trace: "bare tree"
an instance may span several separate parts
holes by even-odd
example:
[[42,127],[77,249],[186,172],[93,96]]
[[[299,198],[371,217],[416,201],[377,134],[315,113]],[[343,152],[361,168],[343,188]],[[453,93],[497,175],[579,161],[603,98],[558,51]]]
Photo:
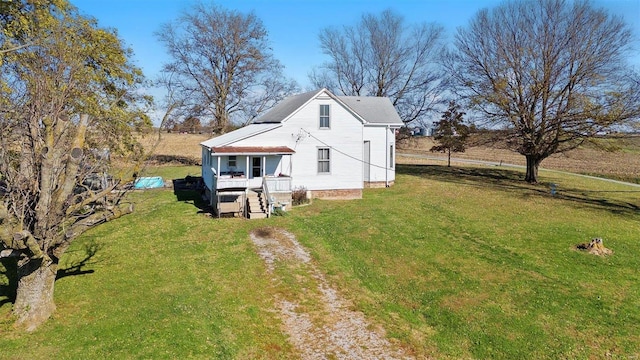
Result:
[[165,64],[163,70],[166,74],[161,82],[170,89],[175,102],[179,104],[178,113],[185,117],[197,117],[207,120],[213,120],[217,131],[224,131],[232,121],[248,123],[298,88],[293,81],[285,79],[282,73],[283,66],[272,55],[267,36],[267,32],[262,23],[253,13],[245,14],[212,5],[197,4],[174,22],[163,25],[156,35],[165,46],[172,59],[170,63]]
[[536,183],[540,162],[552,154],[576,148],[588,138],[637,118],[639,114],[639,85],[631,80],[626,62],[632,40],[631,31],[620,18],[609,15],[603,10],[593,8],[587,1],[541,0],[508,1],[491,10],[486,9],[479,12],[466,28],[459,29],[455,40],[456,50],[448,67],[457,82],[459,92],[469,99],[475,110],[481,112],[494,127],[504,130],[510,147],[526,157],[527,167],[525,181]]
[[98,28],[95,20],[79,15],[76,9],[64,0],[13,0],[12,16],[0,17],[4,31],[1,36],[3,44],[15,44],[16,49],[3,55],[0,74],[0,256],[17,261],[17,288],[14,309],[18,325],[33,330],[48,318],[55,309],[53,294],[59,259],[75,239],[89,228],[131,212],[132,206],[122,201],[123,192],[111,192],[119,186],[120,178],[108,174],[110,154],[140,154],[132,130],[151,125],[141,106],[151,101],[139,95],[137,89],[142,80],[141,72],[128,61],[130,52],[123,47],[113,31]]
[[354,96],[382,96],[389,97],[405,124],[415,121],[423,122],[429,113],[435,111],[442,102],[445,78],[439,63],[442,46],[443,28],[435,24],[421,24],[413,26],[406,26],[403,18],[387,9],[379,15],[365,14],[356,26],[346,26],[341,29],[326,28],[320,34],[320,42],[324,53],[330,56],[331,60],[310,74],[310,79],[316,87],[326,87],[345,95]]

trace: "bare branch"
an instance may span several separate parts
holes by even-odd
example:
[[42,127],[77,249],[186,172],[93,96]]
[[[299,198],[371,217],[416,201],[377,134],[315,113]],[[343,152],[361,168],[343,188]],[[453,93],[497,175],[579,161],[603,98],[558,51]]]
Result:
[[537,168],[541,161],[554,153],[567,151],[580,145],[588,138],[602,131],[609,131],[640,115],[639,90],[628,78],[628,69],[626,62],[631,42],[631,31],[621,19],[594,8],[586,1],[569,2],[561,0],[525,1],[508,1],[495,8],[479,12],[466,28],[461,28],[456,37],[456,52],[451,55],[448,68],[456,82],[458,94],[469,100],[469,105],[484,115],[491,125],[518,134],[510,142],[512,149],[527,157],[527,181],[536,182]]
[[0,49],[0,54],[4,54],[20,50],[28,47],[33,45],[35,43],[28,43],[26,44],[16,45],[12,47],[4,49]]
[[172,95],[179,97],[173,101],[177,106],[184,119],[196,117],[213,124],[216,131],[225,131],[232,122],[244,123],[260,114],[297,89],[296,85],[282,75],[283,66],[273,57],[267,38],[267,32],[262,23],[253,13],[245,14],[215,6],[211,7],[200,4],[195,6],[173,23],[166,24],[155,34],[165,46],[173,61],[164,65],[165,77],[160,81],[172,90]]
[[327,85],[345,95],[358,96],[384,96],[389,97],[406,125],[414,121],[424,123],[443,103],[442,94],[444,90],[444,74],[439,63],[439,59],[442,46],[443,28],[435,24],[421,24],[409,27],[405,26],[404,19],[391,11],[387,10],[378,15],[366,14],[355,27],[346,26],[341,30],[328,28],[321,32],[319,38],[323,52],[332,59],[322,67],[324,71],[311,74],[311,79],[314,84]]
[[89,216],[73,224],[65,233],[65,239],[73,239],[80,235],[89,229],[105,222],[113,220],[125,215],[133,212],[134,208],[132,204],[125,204],[114,207],[107,211],[103,211]]
[[[0,16],[4,49],[9,49],[11,44],[37,44],[2,53],[0,65],[0,226],[1,256],[19,257],[18,270],[19,277],[15,311],[21,322],[33,320],[36,325],[53,311],[53,286],[58,259],[79,234],[91,227],[130,212],[131,208],[118,205],[127,191],[113,191],[121,181],[109,176],[110,154],[116,153],[121,157],[140,154],[133,131],[151,125],[145,110],[152,100],[138,91],[143,82],[141,71],[129,62],[130,50],[123,47],[114,31],[99,28],[94,19],[84,17],[65,0],[30,1],[16,0],[2,3],[12,12],[12,16]],[[49,276],[50,282],[30,282],[29,276]]]

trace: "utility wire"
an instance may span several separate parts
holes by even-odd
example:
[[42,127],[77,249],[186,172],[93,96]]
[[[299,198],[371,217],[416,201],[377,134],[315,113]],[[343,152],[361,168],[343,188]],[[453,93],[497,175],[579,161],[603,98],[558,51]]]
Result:
[[321,140],[316,137],[308,131],[302,128],[301,127],[301,131],[303,131],[309,136],[322,144],[339,153],[347,157],[362,163],[365,164],[378,168],[386,170],[394,170],[393,168],[389,168],[369,162],[364,161],[363,159],[359,159],[338,149],[333,146],[328,144]]

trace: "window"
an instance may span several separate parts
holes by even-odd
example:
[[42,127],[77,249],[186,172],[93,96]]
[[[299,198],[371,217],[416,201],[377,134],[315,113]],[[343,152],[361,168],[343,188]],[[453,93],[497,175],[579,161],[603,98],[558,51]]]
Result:
[[205,150],[203,147],[203,154],[204,158],[203,160],[204,164],[202,165],[206,166],[209,166],[211,162],[211,154],[209,150]]
[[327,129],[330,128],[330,120],[329,109],[329,105],[320,105],[320,116],[319,127]]
[[231,169],[235,169],[237,165],[237,160],[236,156],[229,156],[228,159],[228,168]]
[[330,149],[328,148],[319,148],[318,151],[318,173],[330,173]]
[[392,145],[390,145],[389,154],[389,160],[390,168],[393,168],[394,166],[394,146]]

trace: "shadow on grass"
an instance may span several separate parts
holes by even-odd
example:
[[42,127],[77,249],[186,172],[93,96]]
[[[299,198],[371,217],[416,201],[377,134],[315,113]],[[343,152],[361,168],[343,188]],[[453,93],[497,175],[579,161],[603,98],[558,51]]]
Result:
[[[518,193],[520,197],[540,196],[569,201],[578,206],[594,208],[609,211],[616,214],[633,215],[640,215],[640,206],[631,202],[621,200],[602,197],[606,192],[598,192],[575,188],[563,188],[553,195],[549,183],[530,184],[523,180],[524,174],[520,171],[502,168],[472,167],[450,167],[438,165],[398,165],[396,171],[399,174],[421,177],[436,180],[485,188],[498,189]],[[637,193],[640,191],[628,191]]]
[[[79,259],[71,261],[65,268],[59,268],[56,275],[56,281],[66,277],[71,276],[90,274],[96,271],[92,269],[86,269],[86,266],[97,263],[94,258],[97,253],[102,249],[102,245],[93,241],[85,245],[83,249],[77,251],[84,251],[84,255]],[[67,252],[67,256],[73,255],[73,252],[71,253]]]
[[8,303],[13,303],[15,302],[17,287],[17,260],[14,258],[2,258],[0,261],[0,278],[4,278],[4,283],[0,284],[0,307],[1,307]]
[[[6,304],[15,302],[18,284],[17,265],[17,258],[2,258],[0,261],[0,308]],[[97,263],[94,258],[102,246],[94,242],[85,245],[82,250],[77,250],[77,252],[83,251],[84,253],[81,258],[73,261],[63,268],[59,268],[56,274],[56,281],[69,276],[76,276],[94,273],[95,270],[85,268],[89,265]],[[68,252],[67,256],[74,253]]]
[[173,184],[174,194],[177,200],[183,202],[192,204],[199,210],[198,213],[202,213],[211,214],[213,210],[207,201],[203,197],[204,185],[201,177],[196,177],[188,176],[182,179],[173,179]]

